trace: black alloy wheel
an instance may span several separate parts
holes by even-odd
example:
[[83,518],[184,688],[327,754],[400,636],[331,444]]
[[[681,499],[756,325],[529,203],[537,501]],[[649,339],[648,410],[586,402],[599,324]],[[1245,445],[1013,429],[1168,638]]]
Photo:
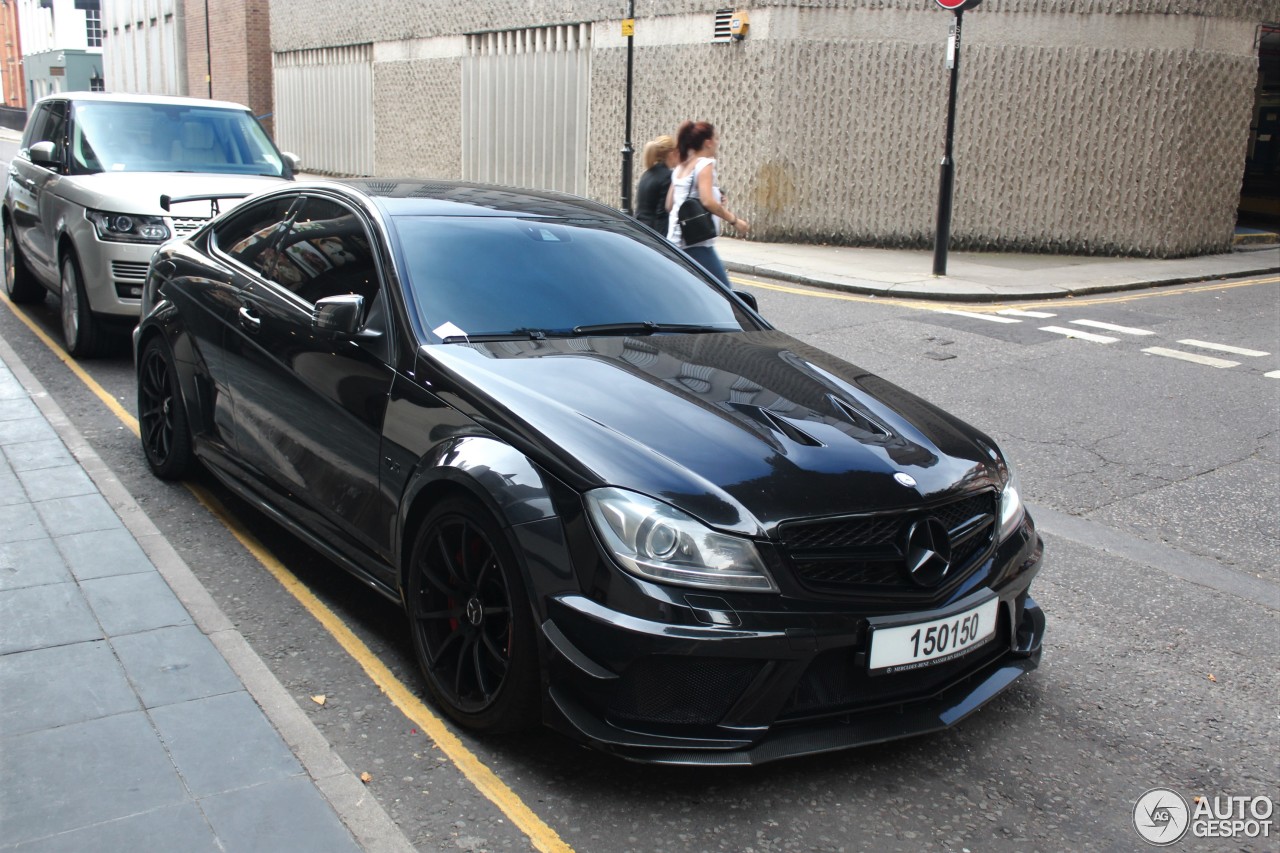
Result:
[[190,469],[193,459],[189,426],[172,355],[164,341],[154,336],[145,347],[139,361],[138,372],[138,411],[141,442],[149,467],[156,476],[166,480],[179,479]]
[[3,239],[5,287],[9,299],[16,304],[41,302],[45,299],[46,291],[26,266],[22,258],[15,239],[12,226],[6,220],[3,226],[4,239]]
[[454,497],[439,504],[427,515],[416,537],[409,569],[405,596],[415,650],[432,696],[450,717],[470,729],[495,733],[521,730],[536,723],[538,674],[532,615],[516,559],[502,531],[481,504],[473,498]]

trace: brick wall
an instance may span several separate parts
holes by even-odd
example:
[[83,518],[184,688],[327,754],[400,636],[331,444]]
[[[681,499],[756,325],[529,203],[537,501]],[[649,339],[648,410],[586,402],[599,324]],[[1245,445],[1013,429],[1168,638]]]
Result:
[[[245,104],[260,120],[267,132],[272,133],[273,92],[270,35],[270,0],[204,0],[186,5],[186,28],[189,93],[195,97],[208,97],[212,89],[212,98]],[[211,45],[211,64],[206,44]],[[208,39],[206,43],[206,7]]]

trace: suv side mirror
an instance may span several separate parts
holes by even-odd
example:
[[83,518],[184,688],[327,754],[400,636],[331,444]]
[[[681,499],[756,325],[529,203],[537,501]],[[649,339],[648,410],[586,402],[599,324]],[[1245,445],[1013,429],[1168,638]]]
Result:
[[312,329],[327,336],[346,338],[353,337],[359,329],[364,312],[364,296],[357,294],[343,294],[320,299],[315,303],[312,315]]
[[302,161],[298,155],[290,152],[281,152],[282,157],[293,173],[296,173],[301,169]]
[[51,141],[43,141],[33,144],[28,150],[28,154],[32,162],[38,165],[48,167],[54,167],[58,165],[57,152],[57,148],[55,143]]

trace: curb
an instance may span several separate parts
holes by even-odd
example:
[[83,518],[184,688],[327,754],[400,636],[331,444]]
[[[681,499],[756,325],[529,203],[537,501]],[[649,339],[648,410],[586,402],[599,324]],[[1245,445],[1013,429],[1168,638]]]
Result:
[[0,337],[0,356],[62,441],[96,486],[190,615],[197,628],[207,636],[295,756],[314,785],[366,853],[414,853],[415,848],[342,759],[223,612],[193,572],[129,492],[34,376],[8,342]]
[[[1237,270],[1153,279],[1135,279],[1130,281],[1086,283],[1074,285],[998,289],[982,284],[950,284],[941,280],[929,282],[894,284],[864,280],[824,278],[777,269],[766,265],[745,263],[727,260],[721,257],[727,271],[764,277],[817,288],[875,297],[924,300],[937,302],[996,303],[1067,298],[1083,295],[1120,292],[1219,280],[1225,277],[1274,274],[1278,265],[1261,263]],[[1251,251],[1280,247],[1269,244],[1263,246],[1250,246]],[[960,287],[965,289],[950,292],[947,287]]]

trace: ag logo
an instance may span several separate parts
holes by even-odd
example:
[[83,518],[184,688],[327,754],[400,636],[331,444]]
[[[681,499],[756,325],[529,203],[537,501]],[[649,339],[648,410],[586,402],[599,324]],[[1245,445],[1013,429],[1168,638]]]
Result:
[[1163,788],[1153,788],[1142,795],[1135,804],[1133,818],[1135,828],[1144,840],[1155,846],[1168,846],[1182,839],[1189,827],[1190,810],[1182,796],[1171,790]]

